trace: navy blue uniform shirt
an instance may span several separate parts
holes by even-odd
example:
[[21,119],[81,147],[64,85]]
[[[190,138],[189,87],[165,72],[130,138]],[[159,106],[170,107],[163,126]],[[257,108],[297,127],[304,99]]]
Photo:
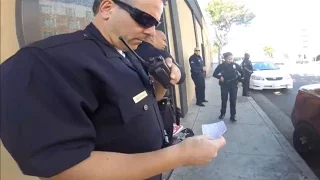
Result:
[[251,74],[252,73],[248,71],[251,71],[253,70],[253,68],[252,64],[250,60],[245,59],[241,64],[241,65],[246,77],[249,77]]
[[[24,174],[43,177],[51,177],[68,169],[89,157],[92,151],[105,151],[127,153],[140,153],[158,150],[162,148],[164,139],[163,124],[154,95],[154,90],[147,75],[138,61],[128,54],[126,59],[113,47],[107,42],[92,23],[83,31],[50,37],[23,48],[1,65],[1,139],[4,145],[16,161]],[[148,93],[145,98],[138,100],[133,98],[143,92]],[[158,175],[152,180],[160,180],[162,175]]]
[[190,66],[191,68],[191,72],[192,74],[196,74],[203,73],[203,70],[204,64],[203,60],[200,55],[193,54],[189,59]]
[[[167,51],[158,49],[156,48],[151,44],[147,42],[142,42],[139,46],[135,51],[140,57],[146,60],[151,58],[154,57],[160,56],[160,55],[165,59],[170,57],[173,61],[175,61],[173,57]],[[179,68],[181,73],[181,77],[178,83],[178,84],[182,84],[185,80],[186,76],[184,69],[180,65],[176,64],[178,68]]]
[[236,84],[237,81],[242,81],[240,80],[244,77],[244,73],[242,69],[241,70],[241,66],[233,62],[229,64],[226,62],[223,63],[218,65],[213,74],[213,77],[219,79],[222,77],[224,78],[224,82],[222,83],[219,80],[219,84],[225,84],[231,83],[232,84]]

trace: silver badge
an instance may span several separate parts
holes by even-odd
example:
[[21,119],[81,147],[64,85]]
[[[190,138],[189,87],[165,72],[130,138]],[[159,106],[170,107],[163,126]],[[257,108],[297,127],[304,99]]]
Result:
[[236,65],[234,63],[233,68],[236,69]]

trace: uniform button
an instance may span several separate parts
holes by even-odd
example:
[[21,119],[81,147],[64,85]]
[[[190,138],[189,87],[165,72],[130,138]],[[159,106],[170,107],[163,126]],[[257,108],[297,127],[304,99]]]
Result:
[[148,105],[144,105],[143,109],[146,111],[148,110]]

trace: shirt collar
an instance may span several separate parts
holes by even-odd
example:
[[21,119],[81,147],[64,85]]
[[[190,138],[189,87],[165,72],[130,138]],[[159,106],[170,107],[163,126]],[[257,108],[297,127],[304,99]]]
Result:
[[96,40],[100,41],[101,42],[106,45],[109,50],[108,51],[106,54],[107,57],[123,57],[123,53],[121,50],[121,53],[112,45],[108,42],[97,28],[93,23],[91,23],[83,30],[88,33],[89,33],[90,36]]

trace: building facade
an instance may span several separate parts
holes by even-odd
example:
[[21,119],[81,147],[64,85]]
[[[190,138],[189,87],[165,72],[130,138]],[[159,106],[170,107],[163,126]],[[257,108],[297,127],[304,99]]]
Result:
[[[20,48],[35,41],[57,34],[73,32],[77,30],[82,29],[92,20],[93,16],[91,8],[94,0],[1,0],[1,63],[10,57]],[[189,58],[193,53],[196,46],[202,48],[202,55],[206,65],[207,71],[209,71],[212,56],[210,42],[208,36],[208,29],[206,25],[200,8],[198,4],[197,0],[176,0],[167,2],[162,18],[162,24],[159,28],[166,33],[168,40],[168,50],[178,63],[184,67],[186,72],[186,79],[185,83],[176,86],[171,90],[174,95],[174,103],[181,108],[184,117],[188,112],[188,107],[191,103],[195,95],[194,88],[194,84],[191,78],[190,71]],[[1,179],[8,180],[34,180],[38,178],[23,176],[18,167],[11,157],[1,144]]]

